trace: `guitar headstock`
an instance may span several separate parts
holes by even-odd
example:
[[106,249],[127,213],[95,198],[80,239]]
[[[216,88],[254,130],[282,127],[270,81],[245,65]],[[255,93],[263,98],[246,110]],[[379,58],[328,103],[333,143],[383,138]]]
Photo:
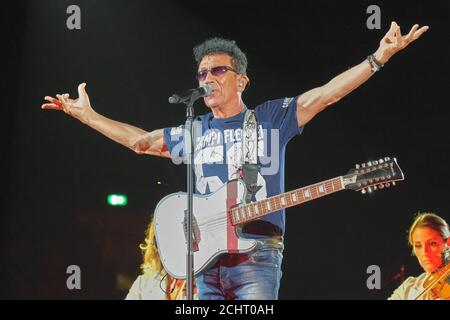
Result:
[[347,174],[343,176],[343,180],[344,188],[356,191],[360,191],[364,194],[369,193],[378,189],[382,189],[386,187],[395,186],[396,182],[404,180],[404,175],[397,162],[396,158],[392,158],[386,157],[386,158],[368,162],[360,165],[358,163],[355,168],[350,170]]

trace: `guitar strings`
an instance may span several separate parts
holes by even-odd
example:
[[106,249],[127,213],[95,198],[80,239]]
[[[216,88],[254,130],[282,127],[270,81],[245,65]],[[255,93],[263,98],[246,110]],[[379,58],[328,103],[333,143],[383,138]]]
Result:
[[[336,190],[335,185],[335,181],[343,177],[336,177],[323,182],[304,187],[284,193],[286,195],[297,194],[299,198],[303,198],[302,200],[294,204],[295,201],[289,196],[290,200],[292,204],[287,205],[287,201],[284,206],[279,197],[281,195],[274,196],[244,205],[243,207],[248,206],[246,207],[256,206],[262,214],[258,213],[253,208],[253,214],[249,209],[248,213],[244,208],[244,219],[250,218],[251,219],[256,217],[248,217],[251,215],[261,216],[267,214],[271,211],[273,212],[287,208],[320,197],[320,191],[316,191],[318,187],[323,186],[325,190],[323,193],[328,194],[341,190],[342,186]],[[197,227],[202,231],[208,230],[209,231],[213,231],[221,228],[228,223],[228,218],[229,210],[218,212],[214,215],[210,216],[208,220],[202,221],[202,223],[197,223]],[[309,199],[305,199],[303,191],[305,190],[309,191]],[[267,202],[275,207],[275,210],[269,208],[266,213]],[[242,217],[242,213],[238,214]]]
[[[264,214],[256,214],[256,216],[268,214],[268,212],[264,212],[268,206],[264,202],[268,203],[276,209],[274,210],[267,210],[274,212],[280,210],[320,197],[320,192],[316,191],[318,186],[324,186],[325,190],[324,194],[329,194],[337,191],[334,185],[336,178],[333,178],[318,184],[316,184],[287,192],[284,194],[289,195],[295,193],[301,200],[294,204],[294,200],[289,196],[291,204],[289,206],[287,200],[283,206],[279,197],[280,196],[274,196],[244,205],[243,207],[257,206],[259,212]],[[229,210],[219,212],[209,217],[209,219],[202,221],[197,221],[196,226],[201,232],[207,231],[212,232],[224,227],[228,222],[228,218]],[[301,192],[302,197],[301,198],[299,192],[308,189],[310,190],[310,198],[306,200]],[[252,214],[251,210],[248,214],[245,210],[244,217],[246,219],[255,217],[248,217],[251,215],[255,215],[256,211],[254,209]],[[316,186],[316,190],[310,189]]]

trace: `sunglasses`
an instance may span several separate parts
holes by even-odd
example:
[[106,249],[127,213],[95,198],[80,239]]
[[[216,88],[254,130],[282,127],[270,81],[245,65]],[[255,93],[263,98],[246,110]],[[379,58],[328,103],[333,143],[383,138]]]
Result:
[[210,71],[213,76],[219,76],[224,74],[228,71],[232,71],[236,73],[238,72],[234,69],[228,66],[217,66],[210,69],[200,70],[202,71],[197,72],[196,77],[197,80],[200,81],[204,81],[206,78],[209,71]]

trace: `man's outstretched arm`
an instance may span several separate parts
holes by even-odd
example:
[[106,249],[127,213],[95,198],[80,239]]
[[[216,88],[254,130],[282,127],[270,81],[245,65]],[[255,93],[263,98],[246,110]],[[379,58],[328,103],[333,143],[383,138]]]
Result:
[[[370,78],[373,73],[370,65],[368,61],[364,60],[363,62],[337,76],[323,86],[315,88],[299,95],[297,102],[297,111],[298,125],[302,126],[309,122],[314,116],[329,106],[338,101],[358,87]],[[381,64],[385,64],[391,57],[417,39],[425,32],[430,28],[426,26],[419,29],[417,24],[412,27],[409,33],[405,36],[401,36],[400,26],[392,21],[390,29],[380,42],[380,46],[373,55]]]
[[68,94],[56,95],[57,99],[46,95],[45,99],[51,103],[42,104],[42,109],[61,110],[101,133],[116,142],[121,144],[139,154],[146,154],[169,158],[170,156],[164,143],[163,134],[163,130],[160,129],[149,132],[139,128],[107,118],[94,111],[90,104],[89,98],[85,89],[86,84],[84,82],[78,86],[79,99],[70,99]]

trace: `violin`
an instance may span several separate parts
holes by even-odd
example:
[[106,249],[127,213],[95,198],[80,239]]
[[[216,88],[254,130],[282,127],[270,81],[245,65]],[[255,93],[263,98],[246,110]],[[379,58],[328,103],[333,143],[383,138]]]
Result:
[[450,250],[443,251],[443,263],[441,267],[440,267],[426,278],[423,284],[424,290],[417,296],[416,300],[423,298],[426,293],[431,292],[436,299],[443,300],[450,300],[450,257]]

